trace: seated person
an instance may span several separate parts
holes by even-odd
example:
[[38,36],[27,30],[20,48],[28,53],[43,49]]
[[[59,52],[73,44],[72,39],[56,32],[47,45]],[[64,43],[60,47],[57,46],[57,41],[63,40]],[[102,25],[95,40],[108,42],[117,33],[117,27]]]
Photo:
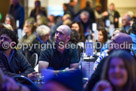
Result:
[[83,54],[83,50],[84,50],[82,46],[78,45],[79,39],[79,35],[77,31],[76,30],[72,30],[71,33],[71,37],[70,42],[76,45],[76,46],[78,50],[78,55],[80,60],[81,54],[82,52]]
[[[130,53],[131,56],[131,54],[132,40],[130,36],[124,33],[120,33],[120,32],[115,35],[113,37],[110,44],[109,49],[104,51],[98,58],[94,64],[94,70],[95,70],[91,77],[91,78],[88,83],[87,90],[85,91],[92,91],[92,90],[96,83],[100,80],[100,76],[101,76],[103,70],[104,64],[105,63],[107,58],[111,53],[120,49],[120,50],[124,50]],[[136,57],[134,56],[133,56],[134,58]]]
[[31,73],[35,71],[34,70],[28,62],[26,58],[24,57],[22,53],[15,49],[16,44],[17,46],[18,40],[16,36],[15,32],[12,31],[8,29],[4,28],[0,28],[0,32],[1,30],[0,35],[0,66],[1,64],[4,68],[5,66],[6,71],[5,69],[4,71],[2,67],[1,69],[2,69],[4,73],[5,74],[11,76],[23,75],[29,77],[33,74]]
[[[136,91],[135,85],[136,81],[135,74],[136,74],[135,69],[136,64],[135,63],[135,59],[130,55],[131,54],[123,50],[117,50],[113,52],[109,55],[109,56],[105,62],[103,66],[103,70],[101,75],[99,76],[101,76],[101,80],[96,84],[94,88],[93,91]],[[88,91],[92,91],[92,90],[88,90]]]
[[72,68],[68,70],[71,70],[77,68],[78,66],[79,59],[78,58],[78,51],[77,49],[67,48],[68,43],[70,39],[71,29],[66,25],[62,25],[58,27],[55,34],[55,44],[52,45],[52,48],[47,48],[46,50],[42,51],[41,52],[39,60],[39,70],[41,73],[41,70],[47,68],[51,68],[55,70],[55,72],[60,72],[60,70],[63,70],[69,67],[70,68]]
[[36,38],[35,32],[36,26],[34,25],[35,21],[33,18],[29,18],[25,20],[25,24],[24,25],[23,30],[25,34],[19,41],[19,45],[24,46],[26,46],[26,49],[25,47],[21,48],[18,49],[21,49],[22,53],[24,54],[28,61],[31,55],[30,56],[29,51],[32,45],[33,40]]
[[[46,46],[46,44],[51,42],[50,38],[49,40],[50,34],[50,28],[48,26],[44,25],[40,25],[36,30],[36,39],[34,40],[32,44],[33,44],[33,47],[31,51],[31,54],[36,53],[37,53],[39,57],[40,53],[40,52],[43,48],[44,50],[44,43]],[[36,47],[36,45],[37,45],[37,46]],[[42,47],[42,45],[43,45],[43,46]],[[40,46],[40,47],[39,48],[39,46]]]
[[19,41],[20,44],[24,44],[31,45],[33,41],[36,37],[34,31],[35,33],[36,26],[33,24],[35,24],[35,20],[33,18],[29,18],[25,20],[25,24],[24,25],[23,30],[25,34]]

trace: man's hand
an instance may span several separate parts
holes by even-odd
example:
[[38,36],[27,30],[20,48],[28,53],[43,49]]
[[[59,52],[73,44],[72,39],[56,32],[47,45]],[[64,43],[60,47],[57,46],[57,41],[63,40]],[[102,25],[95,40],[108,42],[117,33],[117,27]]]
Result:
[[35,72],[28,74],[27,77],[32,80],[38,79],[36,78],[40,75],[39,74],[38,72]]

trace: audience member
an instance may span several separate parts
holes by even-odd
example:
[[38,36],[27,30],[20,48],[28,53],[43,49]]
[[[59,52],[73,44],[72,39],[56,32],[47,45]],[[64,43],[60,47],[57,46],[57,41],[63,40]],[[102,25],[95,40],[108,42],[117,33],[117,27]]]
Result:
[[129,33],[130,26],[130,22],[131,18],[129,15],[125,14],[122,18],[122,25],[121,29],[125,31],[123,32]]
[[[72,19],[74,19],[74,18],[76,14],[74,7],[77,5],[78,0],[70,0],[69,4],[67,6],[67,10],[68,14],[70,14]],[[66,14],[67,14],[67,13],[66,12]]]
[[[54,44],[49,48],[48,48],[45,50],[41,52],[39,60],[39,71],[41,72],[42,69],[48,68],[52,68],[52,69],[56,71],[54,72],[60,72],[61,70],[65,71],[68,70],[72,70],[78,67],[78,63],[79,61],[78,57],[78,53],[77,49],[74,48],[73,50],[71,47],[66,47],[69,46],[70,46],[68,42],[70,40],[71,30],[67,25],[62,25],[58,27],[56,31],[55,38],[55,44]],[[69,68],[71,69],[68,69]]]
[[95,23],[96,19],[95,18],[95,14],[93,9],[92,8],[92,2],[88,1],[86,1],[86,5],[85,8],[81,9],[76,15],[76,16],[80,14],[82,11],[86,11],[89,12],[89,17],[90,27],[88,28],[92,29],[92,23]]
[[135,60],[127,51],[119,50],[118,51],[114,51],[107,59],[105,63],[104,62],[103,71],[101,77],[101,79],[95,86],[93,91],[106,91],[104,90],[109,91],[134,91],[136,90],[135,86],[136,77],[135,78],[136,72],[135,67],[136,65]]
[[83,49],[79,44],[78,46],[80,35],[79,37],[79,33],[75,30],[72,30],[71,33],[71,37],[70,42],[74,44],[76,46],[78,50],[78,55],[80,60],[81,53],[83,53]]
[[108,32],[104,29],[100,28],[102,29],[98,29],[98,39],[96,43],[96,50],[97,52],[101,52],[101,54],[104,50],[108,49],[108,43],[107,45],[108,36]]
[[97,25],[98,28],[106,26],[105,25],[104,20],[105,16],[108,16],[108,12],[107,11],[103,12],[102,11],[102,5],[100,3],[96,3],[94,12],[95,14],[96,21]]
[[85,39],[83,27],[81,23],[79,22],[74,21],[74,23],[73,21],[70,27],[72,30],[76,30],[78,32],[79,36],[79,40],[77,41],[81,42],[85,42]]
[[5,24],[10,24],[15,32],[17,32],[16,29],[16,24],[13,16],[9,14],[7,14],[5,18]]
[[[40,25],[36,30],[36,38],[33,42],[33,44],[32,42],[33,46],[31,50],[31,54],[36,53],[38,54],[39,57],[40,55],[41,50],[47,49],[46,48],[47,43],[51,43],[50,36],[50,28],[48,26],[44,25]],[[36,45],[38,46],[35,46]],[[42,47],[42,45],[43,45],[43,46]]]
[[83,26],[84,30],[84,35],[87,36],[90,34],[89,26],[90,26],[89,16],[89,12],[85,11],[82,11],[79,16],[77,16],[74,20],[74,21],[81,22]]
[[20,44],[28,44],[29,45],[30,44],[31,45],[33,41],[36,37],[36,35],[34,33],[36,29],[36,28],[35,24],[34,26],[35,22],[34,18],[29,18],[25,20],[25,24],[24,25],[23,30],[25,34],[19,41]]
[[115,29],[116,28],[119,28],[119,19],[120,15],[118,11],[114,9],[116,8],[115,7],[114,3],[111,3],[109,7],[108,14],[108,19],[110,20],[110,24],[114,24]]
[[[1,69],[3,70],[4,74],[11,76],[23,75],[29,77],[33,76],[32,75],[32,72],[34,72],[34,70],[23,55],[23,54],[14,48],[17,45],[18,41],[18,40],[14,32],[5,28],[0,28],[0,32],[1,30],[0,35],[0,64],[3,64],[4,69],[5,67],[4,71],[2,67]],[[3,47],[4,43],[6,43],[5,46],[4,45]]]
[[[124,33],[117,33],[113,38],[111,41],[110,46],[109,44],[109,49],[104,51],[103,50],[103,54],[102,52],[101,54],[95,62],[94,64],[94,68],[93,69],[95,70],[90,79],[88,83],[87,90],[88,91],[92,90],[94,86],[100,79],[100,78],[102,71],[103,66],[104,68],[103,63],[104,65],[106,58],[107,60],[107,56],[110,55],[111,52],[114,51],[119,50],[117,49],[125,50],[129,52],[131,55],[131,52],[132,40],[130,36]],[[135,59],[135,56],[134,57]]]
[[47,15],[44,8],[41,7],[41,3],[40,0],[35,0],[35,8],[31,11],[30,16],[31,17],[33,17],[36,21],[36,17],[38,14],[45,15],[43,16],[47,17]]
[[29,18],[25,20],[25,24],[24,25],[23,30],[25,34],[19,41],[19,44],[23,46],[25,45],[28,47],[26,48],[21,48],[22,53],[24,54],[28,61],[30,58],[31,55],[33,55],[29,53],[29,51],[32,45],[32,43],[36,37],[35,33],[36,27],[34,24],[35,22],[34,18]]
[[24,8],[19,4],[19,0],[11,0],[11,4],[9,10],[9,14],[13,16],[15,20],[15,23],[18,19],[19,23],[19,26],[18,27],[22,29],[23,28],[24,20]]

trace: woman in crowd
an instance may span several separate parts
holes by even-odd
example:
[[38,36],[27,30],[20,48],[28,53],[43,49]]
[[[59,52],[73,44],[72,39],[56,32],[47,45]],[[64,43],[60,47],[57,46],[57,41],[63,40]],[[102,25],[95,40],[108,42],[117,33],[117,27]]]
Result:
[[80,60],[81,53],[83,53],[83,49],[79,44],[78,46],[79,38],[79,34],[76,30],[72,30],[71,33],[71,37],[70,42],[76,45],[76,46],[78,50],[78,54]]
[[[103,52],[106,48],[107,46],[106,43],[108,39],[108,32],[104,29],[98,29],[98,39],[96,44],[96,48],[97,52]],[[108,49],[109,48],[107,48],[107,49]]]
[[95,89],[94,87],[94,91],[136,91],[135,85],[136,85],[135,83],[136,79],[136,72],[135,68],[136,64],[134,59],[127,51],[119,50],[117,51],[115,51],[109,56],[104,65],[104,67],[101,78],[102,78],[102,80],[96,84]]
[[34,18],[29,18],[25,20],[25,24],[24,25],[23,30],[25,34],[21,39],[19,42],[22,44],[32,44],[33,41],[36,37],[35,32],[34,34],[36,27],[34,24],[35,22]]
[[[25,24],[24,25],[23,30],[25,34],[19,41],[19,44],[24,45],[26,45],[28,47],[24,49],[25,48],[21,48],[21,50],[27,59],[28,61],[30,58],[30,57],[32,54],[31,55],[29,51],[30,47],[31,45],[32,47],[32,43],[33,41],[36,37],[35,32],[36,26],[34,25],[35,21],[34,18],[29,18],[25,20]],[[22,47],[24,47],[23,45]]]
[[79,22],[74,21],[73,23],[72,21],[71,27],[70,25],[71,29],[76,30],[79,34],[79,38],[80,36],[79,41],[81,42],[85,42],[85,39],[83,27],[81,23]]
[[13,30],[17,32],[16,29],[16,24],[13,16],[9,14],[7,14],[5,18],[5,24],[10,24],[12,26]]

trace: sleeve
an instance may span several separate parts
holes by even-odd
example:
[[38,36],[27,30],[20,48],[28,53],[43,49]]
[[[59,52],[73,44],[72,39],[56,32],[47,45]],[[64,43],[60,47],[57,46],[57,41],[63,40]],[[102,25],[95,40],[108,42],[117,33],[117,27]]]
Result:
[[76,49],[72,49],[71,56],[71,64],[75,63],[79,63],[78,50]]
[[49,51],[51,50],[47,49],[43,51],[41,51],[39,59],[39,61],[44,61],[49,62],[50,56],[50,55]]
[[0,61],[0,68],[4,74],[11,77],[19,75],[20,74],[16,74],[8,71],[5,67],[1,60]]
[[22,73],[20,74],[26,76],[27,76],[27,74],[34,72],[34,70],[25,57],[22,53],[17,53],[21,55],[19,55],[20,61],[19,59],[21,68],[20,69]]

